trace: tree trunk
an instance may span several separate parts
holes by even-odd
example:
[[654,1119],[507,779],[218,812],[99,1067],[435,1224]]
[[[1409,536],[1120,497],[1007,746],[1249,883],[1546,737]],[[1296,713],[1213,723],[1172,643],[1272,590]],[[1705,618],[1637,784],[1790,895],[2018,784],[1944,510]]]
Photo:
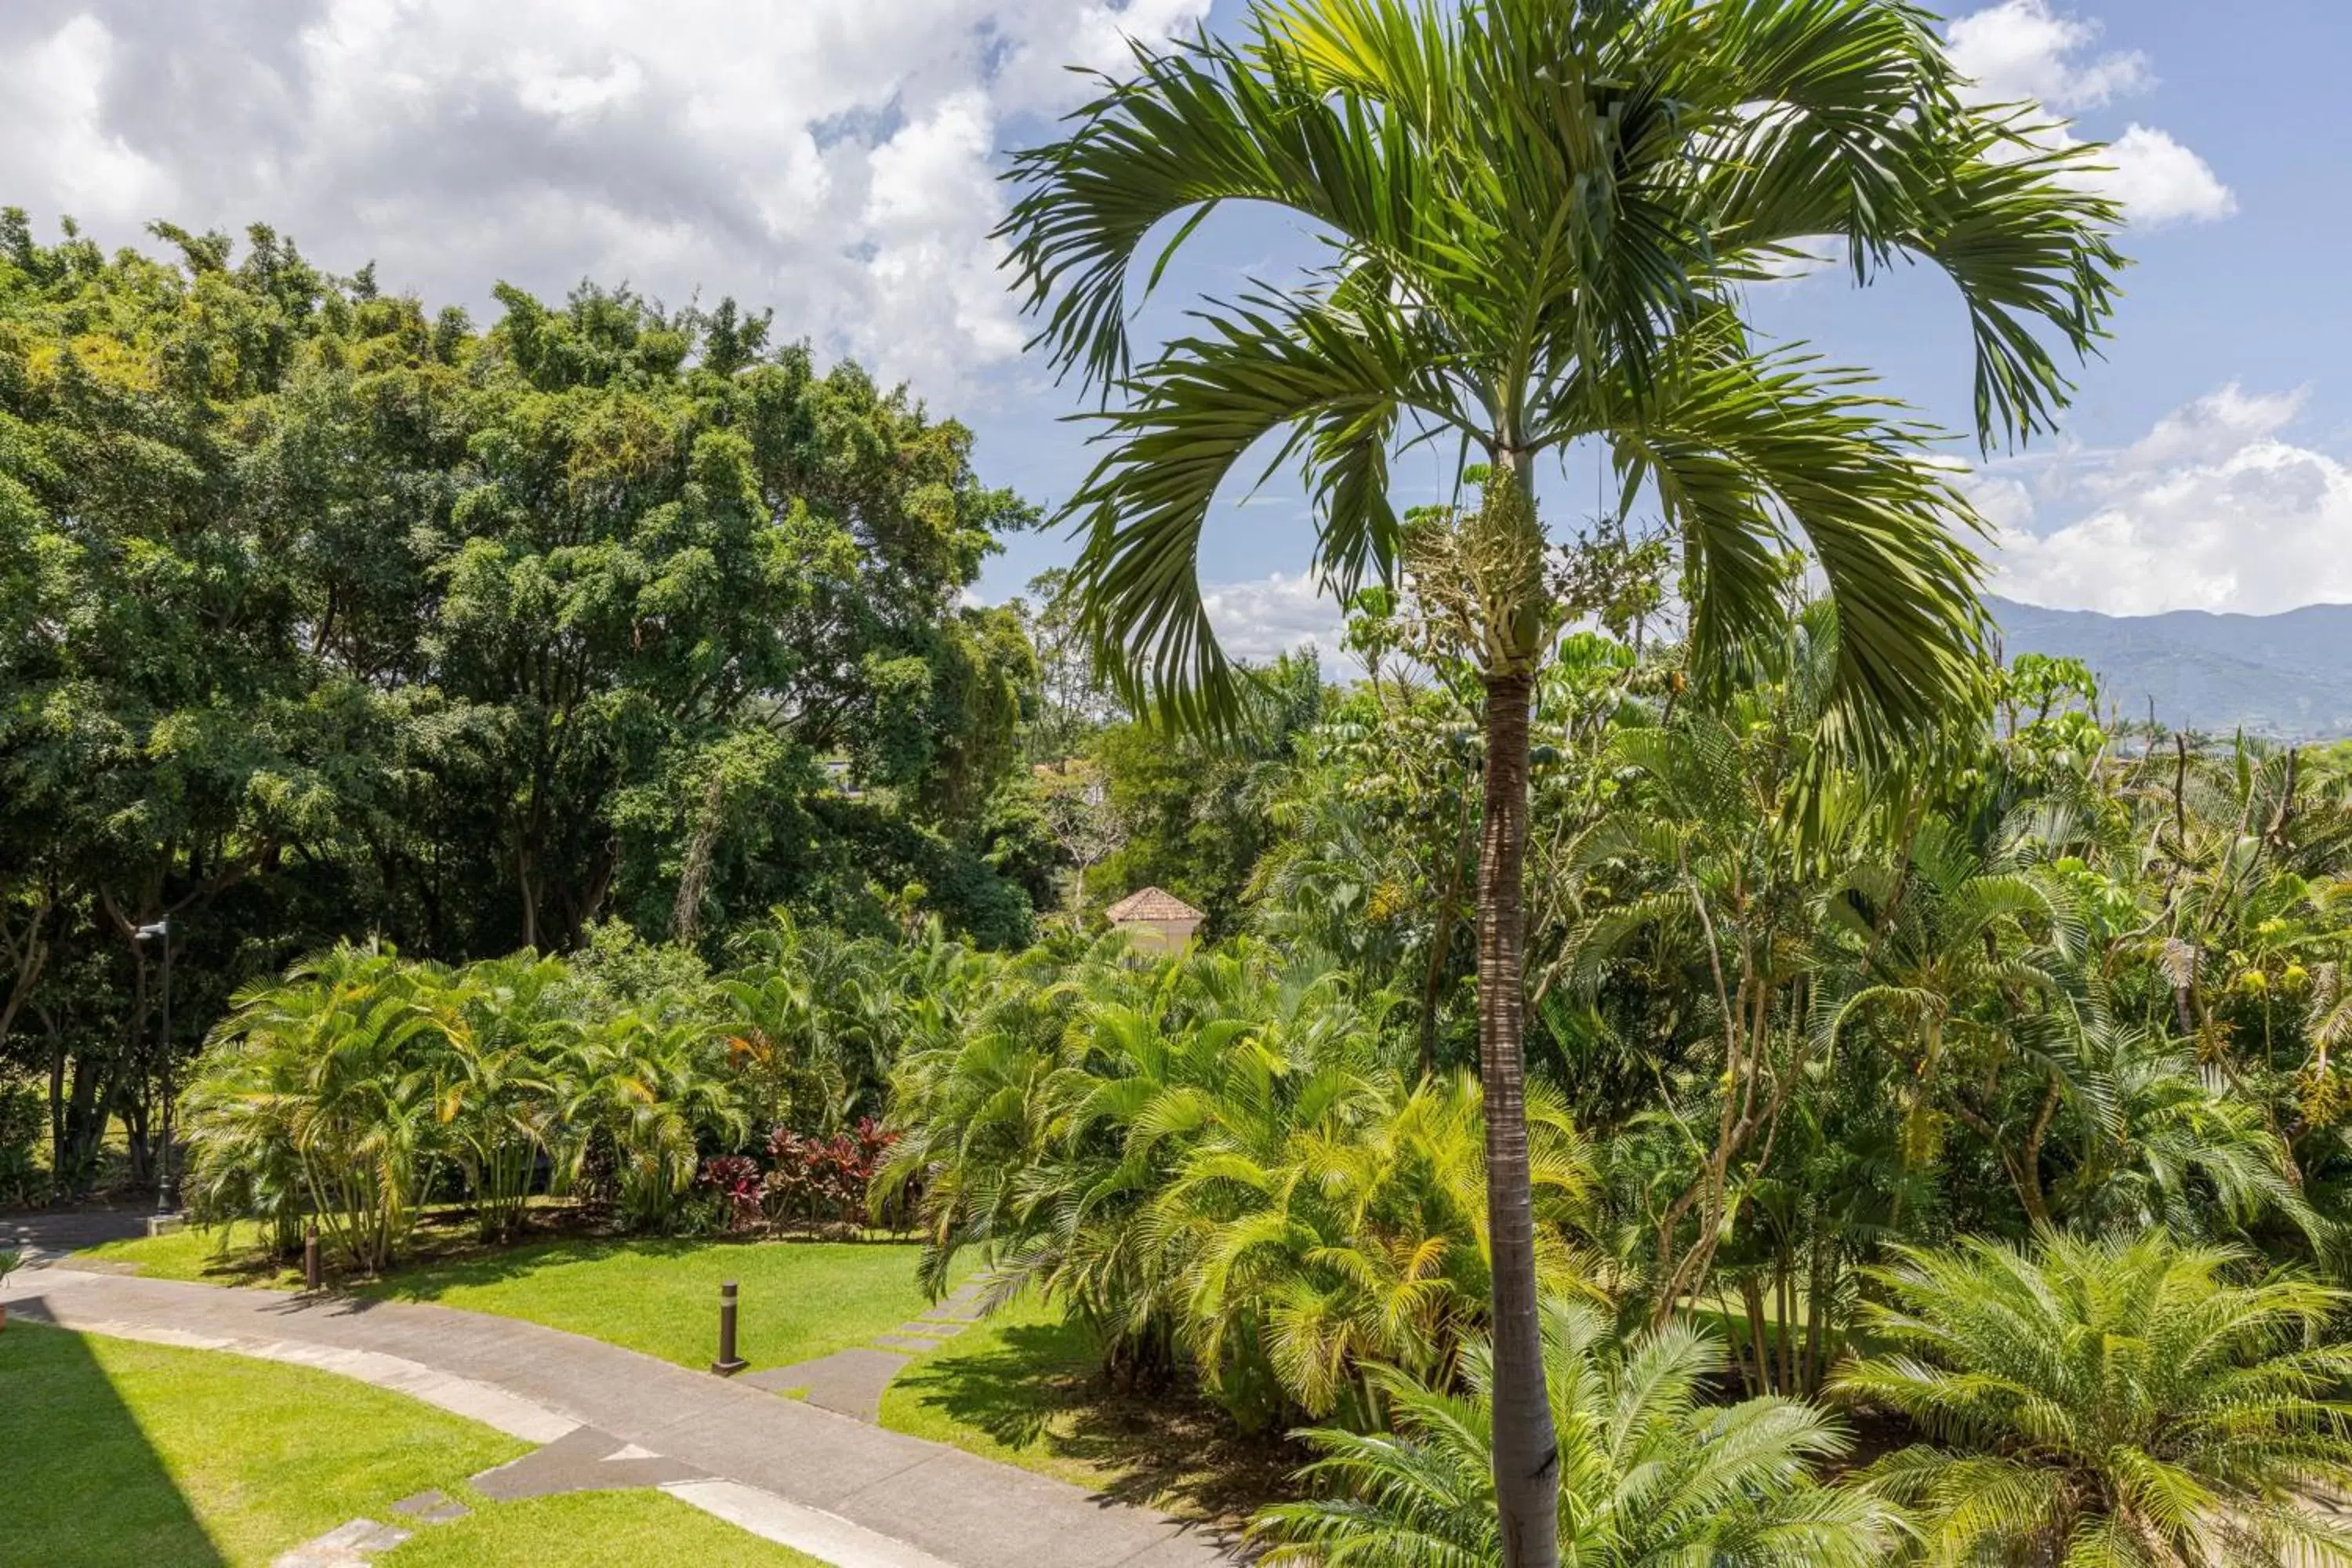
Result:
[[1486,677],[1486,758],[1478,883],[1477,996],[1486,1131],[1486,1181],[1492,1267],[1494,1371],[1493,1450],[1505,1568],[1557,1568],[1559,1458],[1542,1365],[1524,1079],[1523,868],[1527,830],[1532,672],[1517,668]]

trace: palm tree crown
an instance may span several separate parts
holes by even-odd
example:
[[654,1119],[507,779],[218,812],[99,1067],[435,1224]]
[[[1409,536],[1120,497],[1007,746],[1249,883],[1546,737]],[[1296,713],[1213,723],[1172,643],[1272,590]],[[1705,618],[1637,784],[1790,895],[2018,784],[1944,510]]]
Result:
[[[1647,482],[1683,537],[1696,665],[1763,623],[1772,605],[1772,554],[1792,523],[1810,542],[1842,611],[1840,712],[1862,735],[1948,707],[1967,683],[1976,640],[1973,559],[1949,526],[1969,513],[1915,447],[1918,426],[1801,353],[1760,352],[1740,317],[1740,289],[1824,241],[1841,247],[1859,279],[1900,253],[1937,265],[1956,285],[1974,328],[1979,437],[2046,428],[2068,391],[2045,334],[2086,353],[2111,305],[2114,212],[2074,176],[2083,157],[2017,114],[1973,108],[1923,13],[1896,0],[1488,0],[1457,9],[1403,0],[1297,0],[1260,9],[1244,37],[1138,54],[1136,73],[1076,114],[1070,134],[1018,160],[1024,192],[1003,228],[1055,362],[1124,404],[1102,416],[1108,452],[1071,507],[1090,530],[1076,579],[1098,636],[1131,665],[1130,693],[1213,714],[1231,684],[1196,587],[1197,544],[1212,497],[1246,447],[1276,431],[1309,475],[1318,504],[1318,564],[1344,589],[1393,564],[1399,531],[1387,495],[1389,458],[1406,422],[1497,468],[1515,529],[1530,529],[1526,465],[1581,437],[1601,441],[1628,497]],[[1274,204],[1304,216],[1328,240],[1328,260],[1305,287],[1207,305],[1192,332],[1135,368],[1127,333],[1132,267],[1163,221],[1183,220],[1152,272],[1223,202]],[[1522,568],[1477,630],[1502,662],[1533,657],[1539,584]]]

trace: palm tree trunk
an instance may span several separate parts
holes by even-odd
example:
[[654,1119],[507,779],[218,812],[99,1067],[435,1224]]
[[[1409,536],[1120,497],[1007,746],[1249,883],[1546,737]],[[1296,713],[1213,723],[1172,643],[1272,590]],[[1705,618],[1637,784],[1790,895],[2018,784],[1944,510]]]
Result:
[[1477,994],[1486,1131],[1486,1183],[1492,1271],[1494,1360],[1493,1445],[1497,1504],[1507,1568],[1557,1568],[1559,1457],[1542,1367],[1524,1080],[1523,868],[1528,821],[1531,671],[1517,667],[1486,676],[1484,817],[1478,871]]

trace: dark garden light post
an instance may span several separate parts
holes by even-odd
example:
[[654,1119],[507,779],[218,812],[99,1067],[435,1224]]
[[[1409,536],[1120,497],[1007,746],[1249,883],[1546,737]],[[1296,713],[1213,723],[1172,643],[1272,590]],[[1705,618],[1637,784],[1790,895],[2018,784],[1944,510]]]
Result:
[[162,954],[162,1046],[163,1097],[160,1135],[157,1145],[157,1214],[168,1214],[171,1208],[170,1157],[173,1110],[173,1078],[171,1014],[172,945],[169,921],[167,917],[136,929],[133,939],[139,942],[160,941]]
[[711,1364],[711,1372],[723,1376],[731,1376],[741,1370],[749,1363],[738,1354],[738,1283],[730,1280],[721,1284],[719,1328],[719,1356]]

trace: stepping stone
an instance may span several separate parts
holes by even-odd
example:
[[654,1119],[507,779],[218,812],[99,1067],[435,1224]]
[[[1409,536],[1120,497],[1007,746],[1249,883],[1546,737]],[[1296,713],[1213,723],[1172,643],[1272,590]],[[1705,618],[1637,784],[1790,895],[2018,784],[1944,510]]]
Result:
[[374,1555],[390,1551],[410,1538],[411,1531],[361,1517],[282,1553],[272,1561],[272,1568],[363,1568]]
[[501,1501],[580,1491],[655,1487],[706,1479],[708,1474],[682,1462],[656,1454],[593,1428],[583,1427],[516,1460],[473,1477],[470,1483],[488,1498]]
[[968,1326],[983,1316],[983,1310],[978,1300],[961,1301],[951,1298],[937,1305],[922,1316],[928,1321]]
[[[773,1392],[793,1388],[803,1389],[804,1402],[871,1425],[878,1421],[880,1397],[890,1380],[909,1363],[909,1354],[860,1347],[736,1380]],[[921,1349],[932,1348],[930,1342],[923,1342]]]
[[436,1489],[392,1503],[389,1508],[394,1511],[426,1523],[443,1523],[467,1517],[470,1510]]
[[962,1331],[969,1325],[960,1322],[944,1322],[920,1319],[896,1326],[889,1332],[894,1335],[940,1338],[948,1338]]
[[920,1354],[940,1348],[944,1341],[908,1335],[879,1335],[872,1343],[877,1347],[887,1351]]

